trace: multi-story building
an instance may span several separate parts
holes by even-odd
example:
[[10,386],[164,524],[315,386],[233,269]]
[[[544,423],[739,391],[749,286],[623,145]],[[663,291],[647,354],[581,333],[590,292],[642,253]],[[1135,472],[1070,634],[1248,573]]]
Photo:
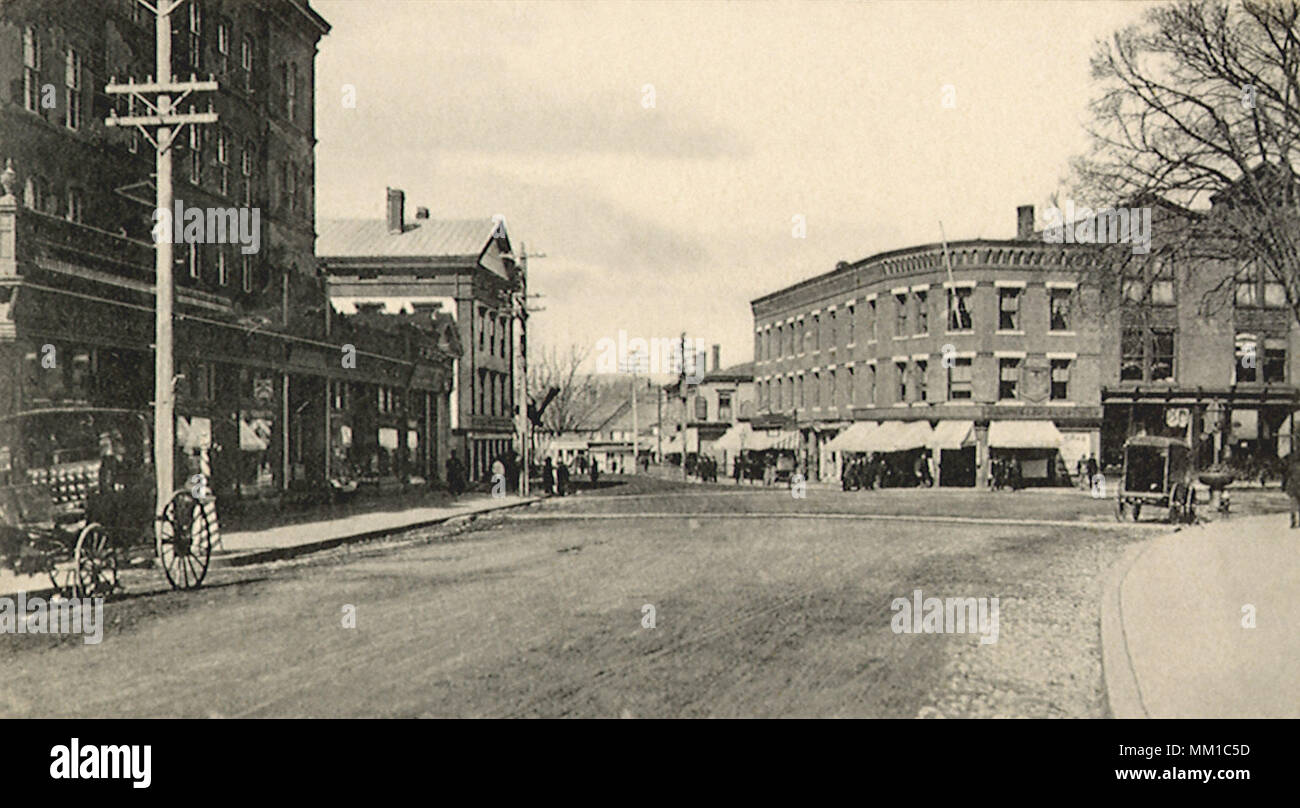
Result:
[[[176,246],[175,343],[179,442],[209,470],[219,499],[278,498],[285,490],[321,488],[344,472],[379,483],[437,476],[437,446],[448,441],[433,413],[449,391],[452,346],[437,321],[371,323],[331,315],[319,280],[314,253],[314,63],[317,44],[330,28],[305,0],[190,0],[173,14],[173,74],[215,78],[220,88],[193,103],[218,114],[218,123],[184,127],[174,148],[174,197],[182,209],[233,215],[247,241],[185,235]],[[0,5],[0,84],[12,90],[0,97],[0,161],[6,166],[0,208],[0,415],[65,406],[148,408],[152,402],[154,321],[154,148],[143,132],[104,125],[110,113],[144,112],[129,97],[104,93],[110,81],[144,80],[155,72],[155,25],[152,13],[137,1],[44,0]],[[30,472],[54,455],[15,433],[0,446],[0,475]],[[347,429],[327,430],[327,414]]]
[[1015,240],[972,240],[907,248],[874,255],[754,300],[755,380],[760,421],[769,426],[784,423],[799,432],[802,461],[811,479],[835,476],[838,458],[822,448],[852,422],[926,422],[920,432],[910,430],[900,444],[897,428],[876,433],[892,442],[880,450],[929,448],[942,453],[941,482],[973,485],[985,481],[990,449],[1022,451],[1027,476],[1055,479],[1057,449],[1068,464],[1100,449],[1102,334],[1081,322],[1081,312],[1095,306],[1093,292],[1079,286],[1077,270],[1067,263],[1067,250],[1034,237],[1032,208],[1020,210]]
[[516,352],[514,307],[523,269],[516,261],[503,219],[431,220],[424,208],[417,209],[414,221],[406,218],[404,192],[388,188],[385,218],[321,220],[317,250],[328,279],[331,302],[343,313],[367,310],[414,313],[439,312],[455,319],[464,353],[456,362],[450,421],[454,447],[475,479],[487,479],[493,459],[512,450],[515,434]]
[[[907,248],[873,256],[753,300],[759,422],[796,429],[810,476],[834,476],[840,457],[822,448],[854,422],[864,450],[926,447],[942,459],[942,484],[986,484],[991,453],[1019,453],[1028,477],[1060,482],[1089,454],[1113,465],[1126,438],[1139,434],[1175,436],[1194,441],[1201,466],[1222,458],[1228,445],[1238,453],[1272,458],[1292,450],[1292,414],[1300,402],[1297,332],[1283,287],[1253,267],[1201,260],[1194,264],[1162,259],[1158,238],[1150,260],[1135,261],[1120,275],[1097,267],[1097,253],[1077,244],[1046,243],[1034,226],[1033,207],[1019,208],[1016,239],[963,241]],[[901,431],[898,424],[919,422],[930,426]]]

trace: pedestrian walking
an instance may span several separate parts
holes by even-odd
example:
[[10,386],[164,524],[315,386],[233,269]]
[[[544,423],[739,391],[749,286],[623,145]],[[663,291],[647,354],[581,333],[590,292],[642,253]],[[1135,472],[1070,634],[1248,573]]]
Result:
[[547,494],[555,494],[555,471],[551,459],[548,455],[545,459],[543,466],[543,481],[544,489]]
[[570,474],[567,465],[561,460],[556,467],[556,493],[560,496],[565,496],[569,491],[569,486]]

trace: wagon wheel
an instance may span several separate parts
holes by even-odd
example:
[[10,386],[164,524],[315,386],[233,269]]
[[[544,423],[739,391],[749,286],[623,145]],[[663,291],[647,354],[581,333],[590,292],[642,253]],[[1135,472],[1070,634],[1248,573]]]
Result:
[[92,523],[85,526],[79,535],[74,554],[75,573],[72,577],[73,594],[78,597],[108,596],[118,588],[118,559],[117,549],[109,532],[100,524]]
[[206,513],[199,502],[187,491],[180,491],[173,495],[158,518],[157,531],[157,554],[166,577],[173,589],[194,589],[201,584],[209,566],[211,551],[211,527]]

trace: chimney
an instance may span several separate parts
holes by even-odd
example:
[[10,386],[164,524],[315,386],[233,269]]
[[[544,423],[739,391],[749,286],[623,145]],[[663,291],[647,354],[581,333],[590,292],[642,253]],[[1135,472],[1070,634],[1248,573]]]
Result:
[[415,217],[418,220],[422,219],[427,220],[429,217],[429,212],[427,207],[417,207]]
[[398,234],[404,232],[404,192],[398,189],[387,188],[387,224],[389,233]]
[[1016,239],[1020,241],[1032,241],[1034,238],[1035,209],[1033,205],[1022,205],[1017,208],[1017,232]]
[[720,356],[721,345],[715,343],[712,347],[712,363],[713,371],[716,372],[721,369]]

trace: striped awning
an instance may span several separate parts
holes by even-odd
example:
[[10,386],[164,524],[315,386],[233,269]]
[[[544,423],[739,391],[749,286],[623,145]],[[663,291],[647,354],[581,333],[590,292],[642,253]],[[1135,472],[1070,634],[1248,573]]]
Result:
[[838,452],[862,452],[871,451],[870,442],[871,435],[879,429],[877,422],[871,421],[854,422],[849,427],[827,443],[824,448],[829,451]]
[[755,432],[755,444],[746,448],[760,451],[773,449],[782,450],[794,450],[798,448],[800,437],[797,431],[781,430],[772,435],[765,432]]
[[976,442],[973,422],[968,420],[943,420],[934,428],[930,446],[934,450],[951,449],[959,449],[969,446],[973,446]]
[[748,423],[743,422],[732,425],[718,440],[713,443],[712,448],[727,451],[739,451],[752,448],[755,441],[755,434]]

